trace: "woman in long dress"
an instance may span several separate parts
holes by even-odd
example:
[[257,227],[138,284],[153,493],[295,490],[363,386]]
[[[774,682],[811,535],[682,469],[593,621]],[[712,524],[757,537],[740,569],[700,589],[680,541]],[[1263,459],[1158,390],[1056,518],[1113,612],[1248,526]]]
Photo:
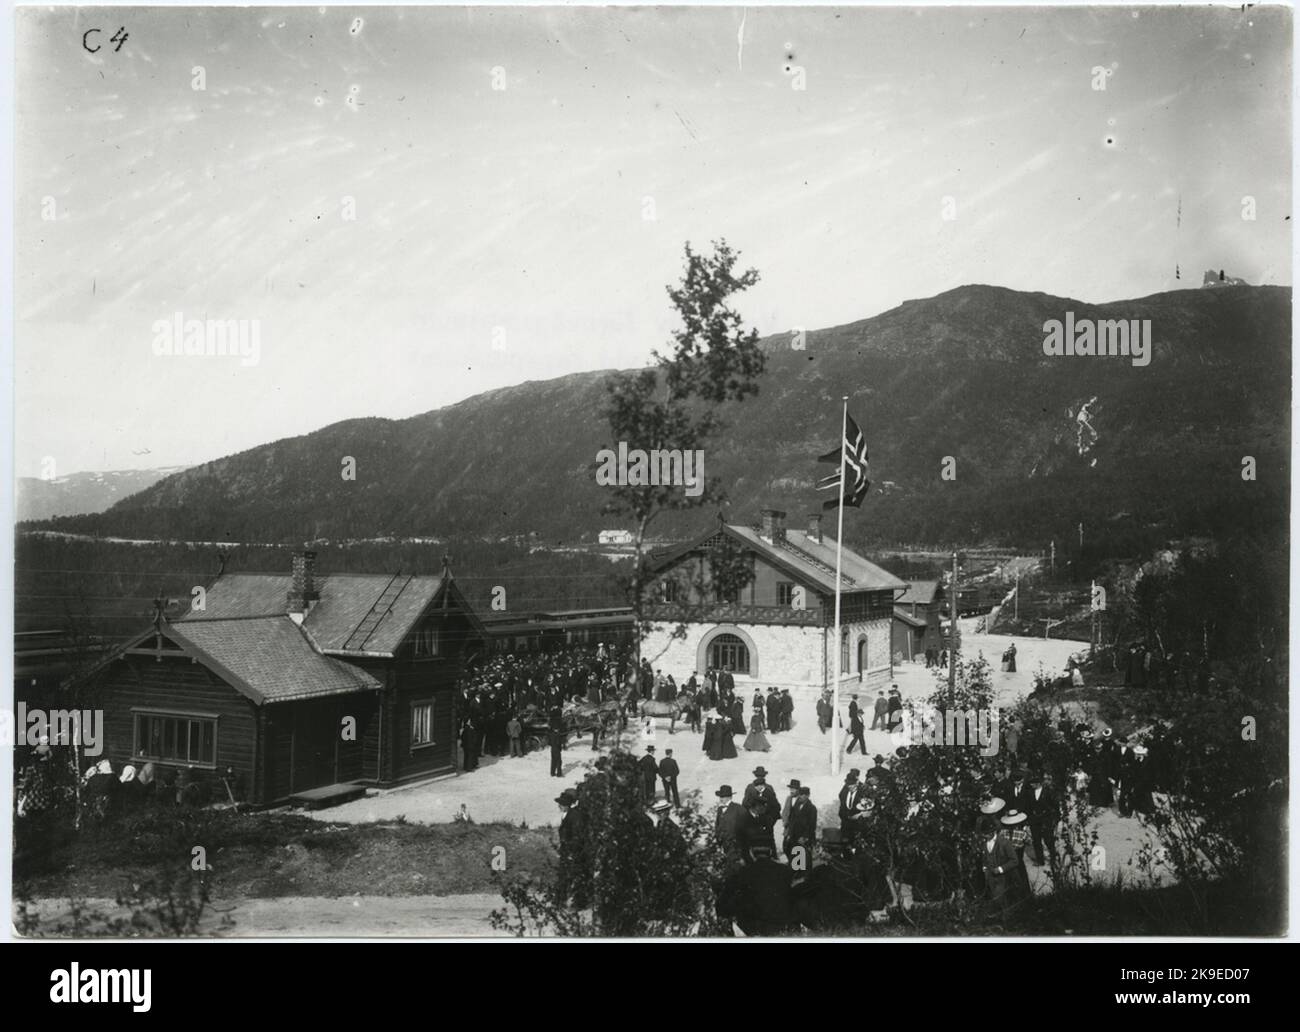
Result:
[[722,760],[722,736],[721,731],[723,722],[710,716],[706,722],[704,737],[704,749],[710,760]]
[[748,751],[766,752],[770,750],[770,744],[764,733],[764,723],[760,708],[756,708],[750,720],[750,731],[743,744],[743,750]]
[[765,706],[762,695],[757,689],[753,696],[752,708],[753,714],[757,717],[759,724],[758,730],[762,731],[766,731],[766,723],[764,714]]
[[719,722],[720,754],[720,759],[733,759],[738,756],[734,740],[734,732],[732,724],[724,719]]

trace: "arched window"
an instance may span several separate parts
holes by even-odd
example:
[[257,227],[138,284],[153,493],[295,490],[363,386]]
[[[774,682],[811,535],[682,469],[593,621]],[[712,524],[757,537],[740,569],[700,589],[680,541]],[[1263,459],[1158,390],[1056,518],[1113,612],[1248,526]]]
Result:
[[709,644],[709,665],[720,670],[730,668],[733,672],[748,675],[750,671],[750,654],[746,643],[735,635],[724,633],[716,636]]
[[858,668],[859,673],[865,673],[868,668],[868,643],[866,635],[859,637],[857,648],[858,658]]

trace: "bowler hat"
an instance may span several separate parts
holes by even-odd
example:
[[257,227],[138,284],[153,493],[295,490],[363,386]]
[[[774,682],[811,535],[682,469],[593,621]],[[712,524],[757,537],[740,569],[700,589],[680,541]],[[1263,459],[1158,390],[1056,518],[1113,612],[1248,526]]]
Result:
[[802,787],[800,779],[793,779],[788,783],[787,788],[798,789]]
[[732,786],[723,784],[714,794],[719,797],[728,798],[733,796]]
[[767,776],[767,772],[764,767],[760,765],[753,770],[753,775],[758,778],[764,778]]
[[578,800],[577,793],[572,789],[564,789],[559,796],[555,798],[555,802],[562,805],[569,806],[575,804]]

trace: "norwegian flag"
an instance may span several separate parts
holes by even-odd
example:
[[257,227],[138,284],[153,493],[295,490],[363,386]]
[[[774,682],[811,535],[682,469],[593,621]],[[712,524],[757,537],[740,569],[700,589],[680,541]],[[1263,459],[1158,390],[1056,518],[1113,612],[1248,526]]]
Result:
[[837,467],[835,472],[818,480],[817,490],[836,489],[836,497],[823,503],[823,510],[835,509],[841,504],[839,496],[841,452],[843,452],[843,466],[846,477],[843,494],[843,502],[845,506],[860,507],[871,485],[868,475],[868,455],[864,434],[851,416],[847,416],[845,437],[841,447],[819,457],[818,463],[833,463]]

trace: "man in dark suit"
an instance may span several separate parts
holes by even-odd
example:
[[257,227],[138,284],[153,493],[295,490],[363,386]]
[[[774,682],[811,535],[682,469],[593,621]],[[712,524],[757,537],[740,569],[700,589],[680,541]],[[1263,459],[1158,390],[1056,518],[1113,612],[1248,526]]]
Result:
[[730,699],[734,695],[735,685],[734,677],[729,666],[721,673],[719,680],[719,693],[726,696]]
[[744,810],[738,820],[737,841],[742,857],[746,863],[752,862],[754,847],[764,846],[775,852],[774,827],[777,815],[774,811],[768,809],[766,801],[761,797],[755,797]]
[[774,688],[769,688],[765,703],[765,717],[768,729],[775,734],[781,730],[780,721],[780,715],[779,698]]
[[779,705],[780,722],[780,727],[782,731],[790,731],[794,706],[793,700],[789,693],[789,689],[783,689],[781,693]]
[[789,861],[794,864],[794,850],[799,847],[803,847],[802,862],[802,870],[811,869],[811,860],[816,839],[817,809],[810,799],[810,788],[801,785],[791,806],[789,817],[783,824],[783,851]]
[[562,753],[567,735],[564,718],[561,710],[557,707],[551,710],[549,725],[549,737],[551,753],[550,762],[550,776],[557,777],[563,776],[562,769]]
[[1008,808],[1012,808],[1027,812],[1024,806],[1024,796],[1029,786],[1027,768],[1017,767],[1008,779],[1002,783],[997,794],[1006,801]]
[[646,747],[646,752],[637,763],[642,774],[644,796],[647,803],[653,803],[657,794],[656,787],[659,765],[655,757],[655,747],[651,745]]
[[1052,869],[1056,869],[1055,833],[1060,814],[1058,802],[1052,790],[1046,785],[1042,773],[1034,770],[1029,776],[1028,786],[1017,807],[1028,814],[1036,866],[1042,866],[1046,858]]
[[663,782],[665,795],[665,799],[671,800],[673,806],[680,808],[681,804],[678,789],[679,766],[673,757],[673,749],[666,749],[665,758],[658,764],[658,773]]
[[476,770],[478,765],[479,748],[481,740],[479,731],[473,718],[467,718],[462,726],[461,740],[463,755],[463,769],[467,772]]
[[798,779],[793,779],[787,784],[788,792],[788,797],[782,802],[780,818],[784,827],[788,827],[791,810],[799,795],[799,791],[802,786]]
[[865,755],[865,746],[864,735],[865,727],[860,710],[857,703],[857,696],[853,695],[849,708],[851,738],[846,750],[847,753],[852,753],[855,743],[859,748],[860,753]]
[[715,835],[719,843],[729,851],[739,851],[738,833],[742,816],[746,814],[745,808],[733,800],[733,791],[731,786],[723,784],[715,794],[719,799],[719,809],[716,816]]
[[565,788],[555,800],[563,814],[559,828],[559,852],[560,856],[559,889],[562,899],[572,892],[576,903],[580,906],[585,905],[582,892],[578,889],[586,829],[585,812],[580,809],[577,791]]
[[887,717],[889,706],[888,700],[883,689],[878,691],[878,695],[874,705],[872,730],[887,730]]
[[766,783],[767,772],[764,767],[760,766],[753,770],[754,780],[746,788],[742,801],[744,807],[749,808],[756,799],[761,799],[774,819],[780,811],[780,805],[773,788]]
[[754,846],[754,862],[732,873],[725,882],[717,900],[717,912],[720,917],[733,920],[746,936],[778,936],[787,934],[798,926],[792,890],[792,873],[790,868],[775,861],[768,845]]
[[839,816],[842,840],[846,847],[851,845],[854,834],[853,825],[853,819],[862,790],[858,783],[860,772],[857,768],[849,770],[845,778],[845,783],[839,793]]

